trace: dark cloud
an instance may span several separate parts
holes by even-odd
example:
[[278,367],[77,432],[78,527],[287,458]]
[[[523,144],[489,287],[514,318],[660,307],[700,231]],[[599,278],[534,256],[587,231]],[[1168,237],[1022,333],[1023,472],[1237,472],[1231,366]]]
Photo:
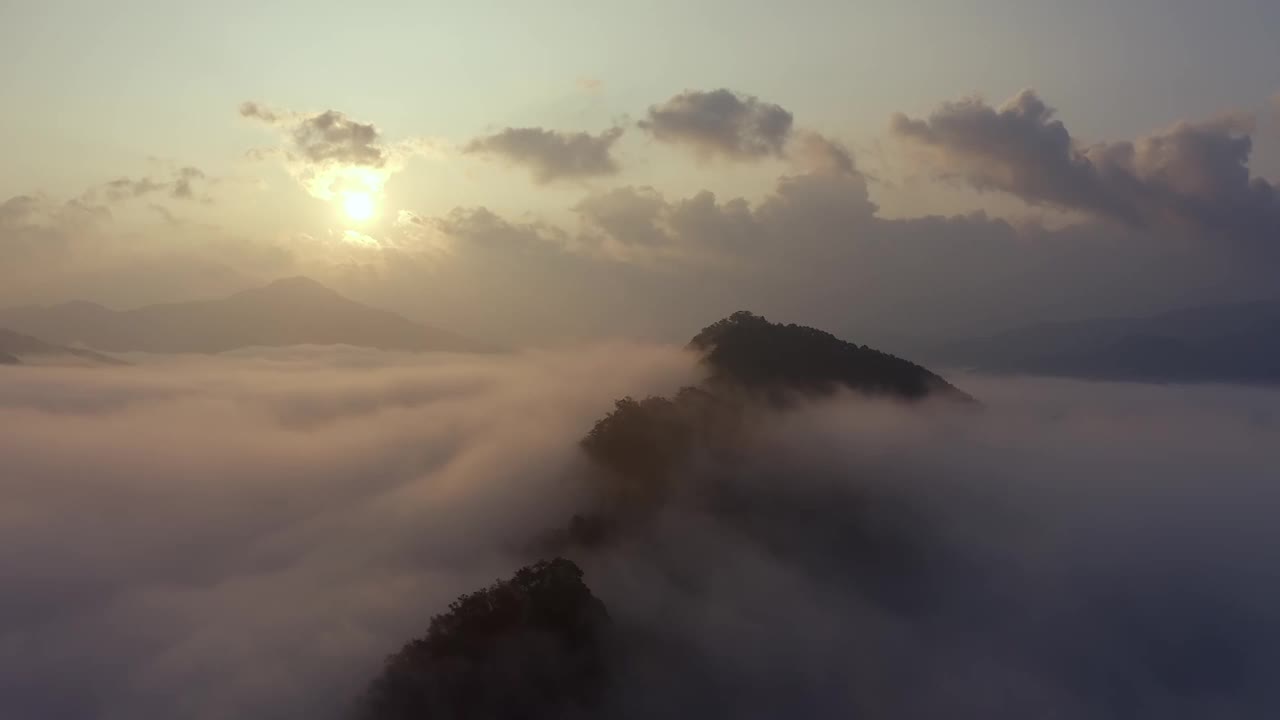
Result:
[[615,127],[596,135],[583,132],[564,132],[539,128],[508,128],[495,134],[474,139],[464,147],[463,152],[498,155],[513,163],[528,166],[538,184],[565,179],[577,179],[616,174],[620,168],[611,153],[613,146],[623,134],[623,128]]
[[672,236],[667,227],[672,208],[658,191],[651,187],[623,187],[590,196],[578,203],[574,209],[591,230],[598,231],[610,240],[622,246],[656,247],[671,243]]
[[687,145],[702,157],[720,156],[736,160],[752,160],[772,156],[781,156],[792,131],[793,115],[779,105],[761,101],[754,96],[736,93],[725,88],[712,91],[686,91],[673,97],[660,105],[650,106],[646,117],[637,124],[659,141]]
[[379,134],[374,125],[355,122],[339,112],[330,110],[305,119],[293,130],[295,146],[311,162],[323,162],[334,161],[380,168],[386,161],[384,150],[378,146]]
[[389,161],[389,152],[383,144],[380,133],[374,124],[354,121],[341,112],[332,110],[311,114],[290,113],[273,110],[254,102],[244,102],[239,109],[240,115],[285,130],[291,139],[290,153],[294,158],[316,164],[337,163],[375,168],[382,168]]
[[892,120],[892,132],[900,138],[933,151],[943,174],[959,178],[981,190],[996,190],[1013,194],[1027,201],[1085,213],[1138,227],[1150,228],[1177,224],[1203,233],[1226,233],[1239,238],[1271,237],[1280,227],[1280,199],[1274,186],[1260,177],[1251,177],[1248,164],[1252,146],[1252,120],[1234,116],[1198,123],[1183,122],[1133,141],[1080,145],[1035,92],[1028,89],[998,108],[974,98],[945,104],[926,119],[913,119],[898,113]]

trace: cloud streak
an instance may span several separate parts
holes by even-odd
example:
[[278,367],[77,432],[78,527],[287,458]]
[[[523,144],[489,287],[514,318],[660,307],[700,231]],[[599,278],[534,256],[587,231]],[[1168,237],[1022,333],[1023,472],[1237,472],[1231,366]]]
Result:
[[[139,179],[119,178],[108,182],[88,192],[86,198],[97,198],[108,203],[113,203],[155,195],[162,195],[181,200],[196,200],[196,185],[209,180],[206,174],[198,168],[190,166],[183,166],[173,171],[168,179],[158,180],[147,176]],[[208,200],[207,195],[203,199]]]

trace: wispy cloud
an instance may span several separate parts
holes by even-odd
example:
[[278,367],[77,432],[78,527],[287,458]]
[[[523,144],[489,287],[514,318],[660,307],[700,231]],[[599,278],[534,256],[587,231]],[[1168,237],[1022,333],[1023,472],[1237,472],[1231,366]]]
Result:
[[166,196],[174,199],[212,201],[211,197],[206,193],[196,195],[203,185],[208,185],[211,179],[198,167],[184,166],[171,171],[168,178],[156,179],[149,176],[136,179],[125,177],[114,179],[88,191],[85,196],[87,199],[113,203],[150,196]]

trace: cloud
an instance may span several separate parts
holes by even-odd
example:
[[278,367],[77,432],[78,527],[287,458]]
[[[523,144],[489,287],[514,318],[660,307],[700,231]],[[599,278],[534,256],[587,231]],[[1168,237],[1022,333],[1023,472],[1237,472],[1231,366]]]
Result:
[[[145,182],[124,178],[91,188],[68,200],[38,194],[22,195],[0,201],[0,306],[90,300],[118,307],[214,297],[234,292],[286,274],[294,260],[288,248],[269,238],[244,237],[215,225],[183,218],[169,198],[189,182],[194,202],[208,202],[207,190],[221,179],[200,178],[195,168],[178,168],[166,179],[151,179]],[[132,222],[141,215],[143,223]]]
[[[826,142],[795,140],[789,148],[794,164],[814,169],[784,176],[764,198],[750,199],[704,191],[677,197],[642,184],[592,192],[576,203],[568,223],[509,217],[486,208],[470,208],[437,217],[420,216],[387,267],[375,277],[340,276],[330,281],[374,302],[398,308],[442,326],[517,342],[545,343],[548,339],[641,331],[645,337],[683,338],[691,333],[690,307],[717,316],[744,308],[855,333],[861,340],[959,337],[993,333],[1018,324],[1117,314],[1142,314],[1195,303],[1265,296],[1273,282],[1262,264],[1228,243],[1169,243],[1167,237],[1118,224],[1088,222],[1052,229],[1033,222],[1014,223],[982,213],[908,218],[883,218],[870,197],[866,179]],[[414,247],[424,248],[421,259],[413,259]]]
[[[221,295],[283,275],[308,274],[358,299],[434,324],[506,342],[538,344],[627,333],[674,339],[690,334],[689,308],[719,316],[742,308],[857,333],[858,339],[943,339],[995,333],[1016,325],[1106,315],[1136,315],[1203,303],[1273,297],[1275,247],[1258,229],[1268,227],[1265,185],[1230,158],[1243,158],[1248,125],[1237,119],[1180,125],[1131,144],[1082,147],[1033,95],[1000,110],[975,102],[928,119],[902,121],[923,139],[906,139],[952,176],[1018,192],[1032,201],[1075,209],[1070,224],[1047,226],[1030,217],[997,217],[983,212],[897,218],[878,209],[861,161],[833,139],[794,125],[780,146],[783,175],[759,196],[699,190],[680,193],[639,181],[590,188],[564,208],[525,213],[490,205],[398,214],[391,208],[347,243],[341,228],[327,232],[313,203],[301,197],[280,196],[280,234],[160,224],[139,228],[100,195],[66,203],[33,194],[13,198],[0,228],[0,305],[86,298],[116,306]],[[335,161],[313,162],[294,146],[293,127],[318,115],[253,106],[249,115],[280,138],[263,156],[281,163],[314,197],[335,199],[347,192],[380,192],[394,172],[423,147],[419,141],[390,142],[380,134],[374,144],[390,159],[380,168]],[[166,203],[180,177],[157,171],[142,182],[127,178],[120,191],[149,190],[136,204]],[[218,179],[192,178],[189,185],[197,198]],[[1013,128],[985,134],[976,129],[1003,123]],[[1139,170],[1101,172],[1130,165]]]
[[567,354],[532,353],[514,357],[409,357],[351,350],[289,349],[267,354],[205,359],[142,359],[137,372],[66,374],[38,369],[0,377],[0,420],[7,429],[0,444],[7,468],[0,476],[7,509],[0,518],[0,565],[9,586],[0,603],[0,715],[7,717],[250,717],[337,717],[388,654],[455,596],[509,572],[549,518],[565,515],[578,491],[569,473],[578,461],[572,439],[618,395],[631,390],[667,392],[692,374],[691,360],[678,350],[620,345]]
[[282,113],[253,102],[244,102],[239,109],[240,115],[287,130],[292,140],[291,151],[304,160],[319,164],[334,162],[380,168],[388,162],[388,154],[382,145],[380,132],[373,124],[354,121],[341,112],[333,110],[312,114]]
[[286,142],[284,147],[250,150],[249,157],[262,160],[273,156],[281,157],[289,171],[313,196],[323,200],[331,200],[349,193],[380,193],[390,177],[400,170],[409,157],[429,151],[429,143],[421,139],[411,139],[393,144],[387,142],[374,124],[359,122],[336,110],[308,113],[272,109],[255,102],[243,102],[238,109],[241,116],[275,128],[282,133]]
[[622,247],[655,247],[672,243],[672,236],[663,226],[671,213],[672,208],[658,191],[651,187],[623,187],[592,195],[579,202],[574,209],[588,226]]
[[587,247],[605,245],[622,257],[628,257],[627,251],[665,249],[672,259],[701,263],[713,258],[718,262],[750,261],[771,246],[780,251],[799,251],[812,241],[833,242],[838,235],[866,225],[877,209],[870,200],[865,178],[856,171],[850,154],[841,146],[817,134],[806,134],[799,145],[798,161],[813,171],[780,178],[773,192],[754,204],[740,197],[721,202],[714,193],[703,191],[685,199],[669,200],[653,187],[624,187],[588,196],[574,207],[587,234],[580,246]]
[[615,127],[594,136],[585,132],[564,132],[539,128],[508,128],[495,134],[474,139],[463,148],[463,152],[498,155],[513,163],[527,166],[533,174],[535,181],[542,184],[565,179],[580,179],[617,174],[619,167],[611,152],[613,147],[625,130]]
[[19,195],[0,202],[0,256],[5,260],[0,265],[0,276],[13,283],[20,277],[47,270],[59,264],[78,246],[83,247],[87,235],[95,233],[100,226],[112,218],[109,209],[84,198],[58,202],[42,195]]
[[806,131],[799,134],[792,144],[790,153],[805,171],[830,174],[845,174],[850,175],[856,172],[855,163],[852,153],[843,144],[815,132]]
[[[615,261],[667,262],[693,265],[733,263],[737,254],[746,259],[769,244],[779,243],[781,250],[807,240],[810,234],[829,235],[870,220],[877,208],[869,199],[866,182],[844,147],[817,134],[806,134],[798,144],[797,162],[812,171],[780,179],[775,191],[754,205],[742,197],[720,201],[713,192],[704,191],[688,198],[670,199],[652,186],[623,186],[589,194],[572,207],[578,222],[577,229],[567,230],[545,222],[518,222],[507,220],[487,208],[457,208],[446,216],[433,219],[406,212],[401,225],[429,246],[440,247],[441,234],[448,238],[450,247],[500,246],[512,249],[545,249],[555,253],[572,252]],[[820,227],[806,228],[816,222]]]
[[193,197],[192,183],[198,180],[202,180],[206,178],[204,172],[194,167],[186,166],[179,169],[171,191],[173,197],[185,199],[189,199]]
[[[759,418],[748,442],[689,470],[703,484],[672,499],[638,541],[574,556],[629,644],[605,717],[647,717],[676,703],[698,717],[933,717],[1198,718],[1271,716],[1280,704],[1270,676],[1278,658],[1273,469],[1280,460],[1280,394],[1264,390],[957,378],[987,405],[978,415],[841,398]],[[588,494],[576,440],[622,394],[668,393],[695,375],[690,358],[677,349],[628,343],[502,357],[400,356],[347,349],[294,348],[216,358],[158,359],[108,372],[32,368],[0,375],[1,489],[0,566],[8,587],[0,601],[0,711],[6,717],[338,718],[381,663],[458,595],[481,587],[532,559],[528,540],[562,524]]]
[[647,116],[637,124],[659,141],[688,146],[704,159],[716,156],[743,161],[783,155],[784,147],[792,132],[793,115],[781,106],[761,101],[754,96],[741,94],[725,89],[709,91],[688,90],[649,108]]
[[251,101],[244,101],[239,107],[239,114],[243,117],[257,119],[269,125],[275,125],[285,121],[287,113],[279,113],[259,103]]
[[[207,180],[206,174],[198,168],[190,166],[183,166],[171,172],[170,178],[158,180],[147,176],[139,179],[123,178],[115,179],[89,191],[87,197],[109,203],[115,203],[157,194],[163,194],[174,199],[189,200],[196,199],[196,184]],[[207,194],[203,199],[209,201]]]
[[1179,225],[1201,233],[1225,233],[1249,239],[1271,236],[1280,228],[1280,199],[1274,186],[1263,178],[1251,177],[1248,164],[1252,146],[1252,118],[1231,115],[1202,123],[1183,122],[1136,140],[1081,146],[1035,92],[1027,89],[998,108],[975,99],[946,103],[926,119],[912,119],[900,113],[893,117],[891,129],[898,138],[931,151],[943,174],[955,176],[978,189],[1007,192],[1034,204],[1045,204],[1143,228]]
[[1277,493],[1266,478],[1276,423],[1249,419],[1273,414],[1280,396],[1230,388],[1162,388],[1103,384],[964,379],[988,404],[979,416],[846,400],[815,405],[764,422],[722,465],[710,458],[690,470],[699,491],[670,503],[640,541],[582,562],[588,581],[619,624],[653,633],[620,682],[620,704],[642,716],[679,699],[686,712],[701,717],[774,717],[799,711],[807,717],[991,717],[1052,715],[1067,718],[1265,717],[1280,700],[1269,684],[1267,668],[1280,653],[1280,616],[1268,608],[1280,586],[1266,569],[1275,536],[1264,509]]
[[524,223],[508,221],[485,207],[463,208],[459,207],[441,217],[427,217],[406,211],[401,211],[396,224],[397,230],[417,248],[426,248],[448,254],[480,248],[495,249],[518,256],[540,249],[552,249],[565,244],[565,237],[558,228],[539,222]]

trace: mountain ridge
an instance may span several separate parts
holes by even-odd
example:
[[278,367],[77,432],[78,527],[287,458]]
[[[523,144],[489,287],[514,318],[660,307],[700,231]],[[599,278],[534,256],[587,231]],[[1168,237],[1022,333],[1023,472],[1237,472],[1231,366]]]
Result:
[[19,365],[28,364],[27,358],[34,358],[42,361],[47,360],[95,365],[126,365],[123,361],[87,349],[68,347],[47,342],[0,326],[0,365]]
[[1021,373],[1097,379],[1167,382],[1235,382],[1259,384],[1280,384],[1280,300],[1259,300],[1182,308],[1146,316],[1126,317],[1104,317],[1075,321],[1028,325],[985,337],[944,343],[919,351],[933,362],[993,373]]
[[82,345],[109,352],[216,353],[254,346],[347,345],[408,352],[445,351],[474,352],[492,349],[479,342],[445,330],[413,322],[399,314],[358,303],[312,279],[296,275],[220,298],[148,305],[119,311],[81,299],[48,306],[25,306],[0,310],[0,325],[59,343]]

